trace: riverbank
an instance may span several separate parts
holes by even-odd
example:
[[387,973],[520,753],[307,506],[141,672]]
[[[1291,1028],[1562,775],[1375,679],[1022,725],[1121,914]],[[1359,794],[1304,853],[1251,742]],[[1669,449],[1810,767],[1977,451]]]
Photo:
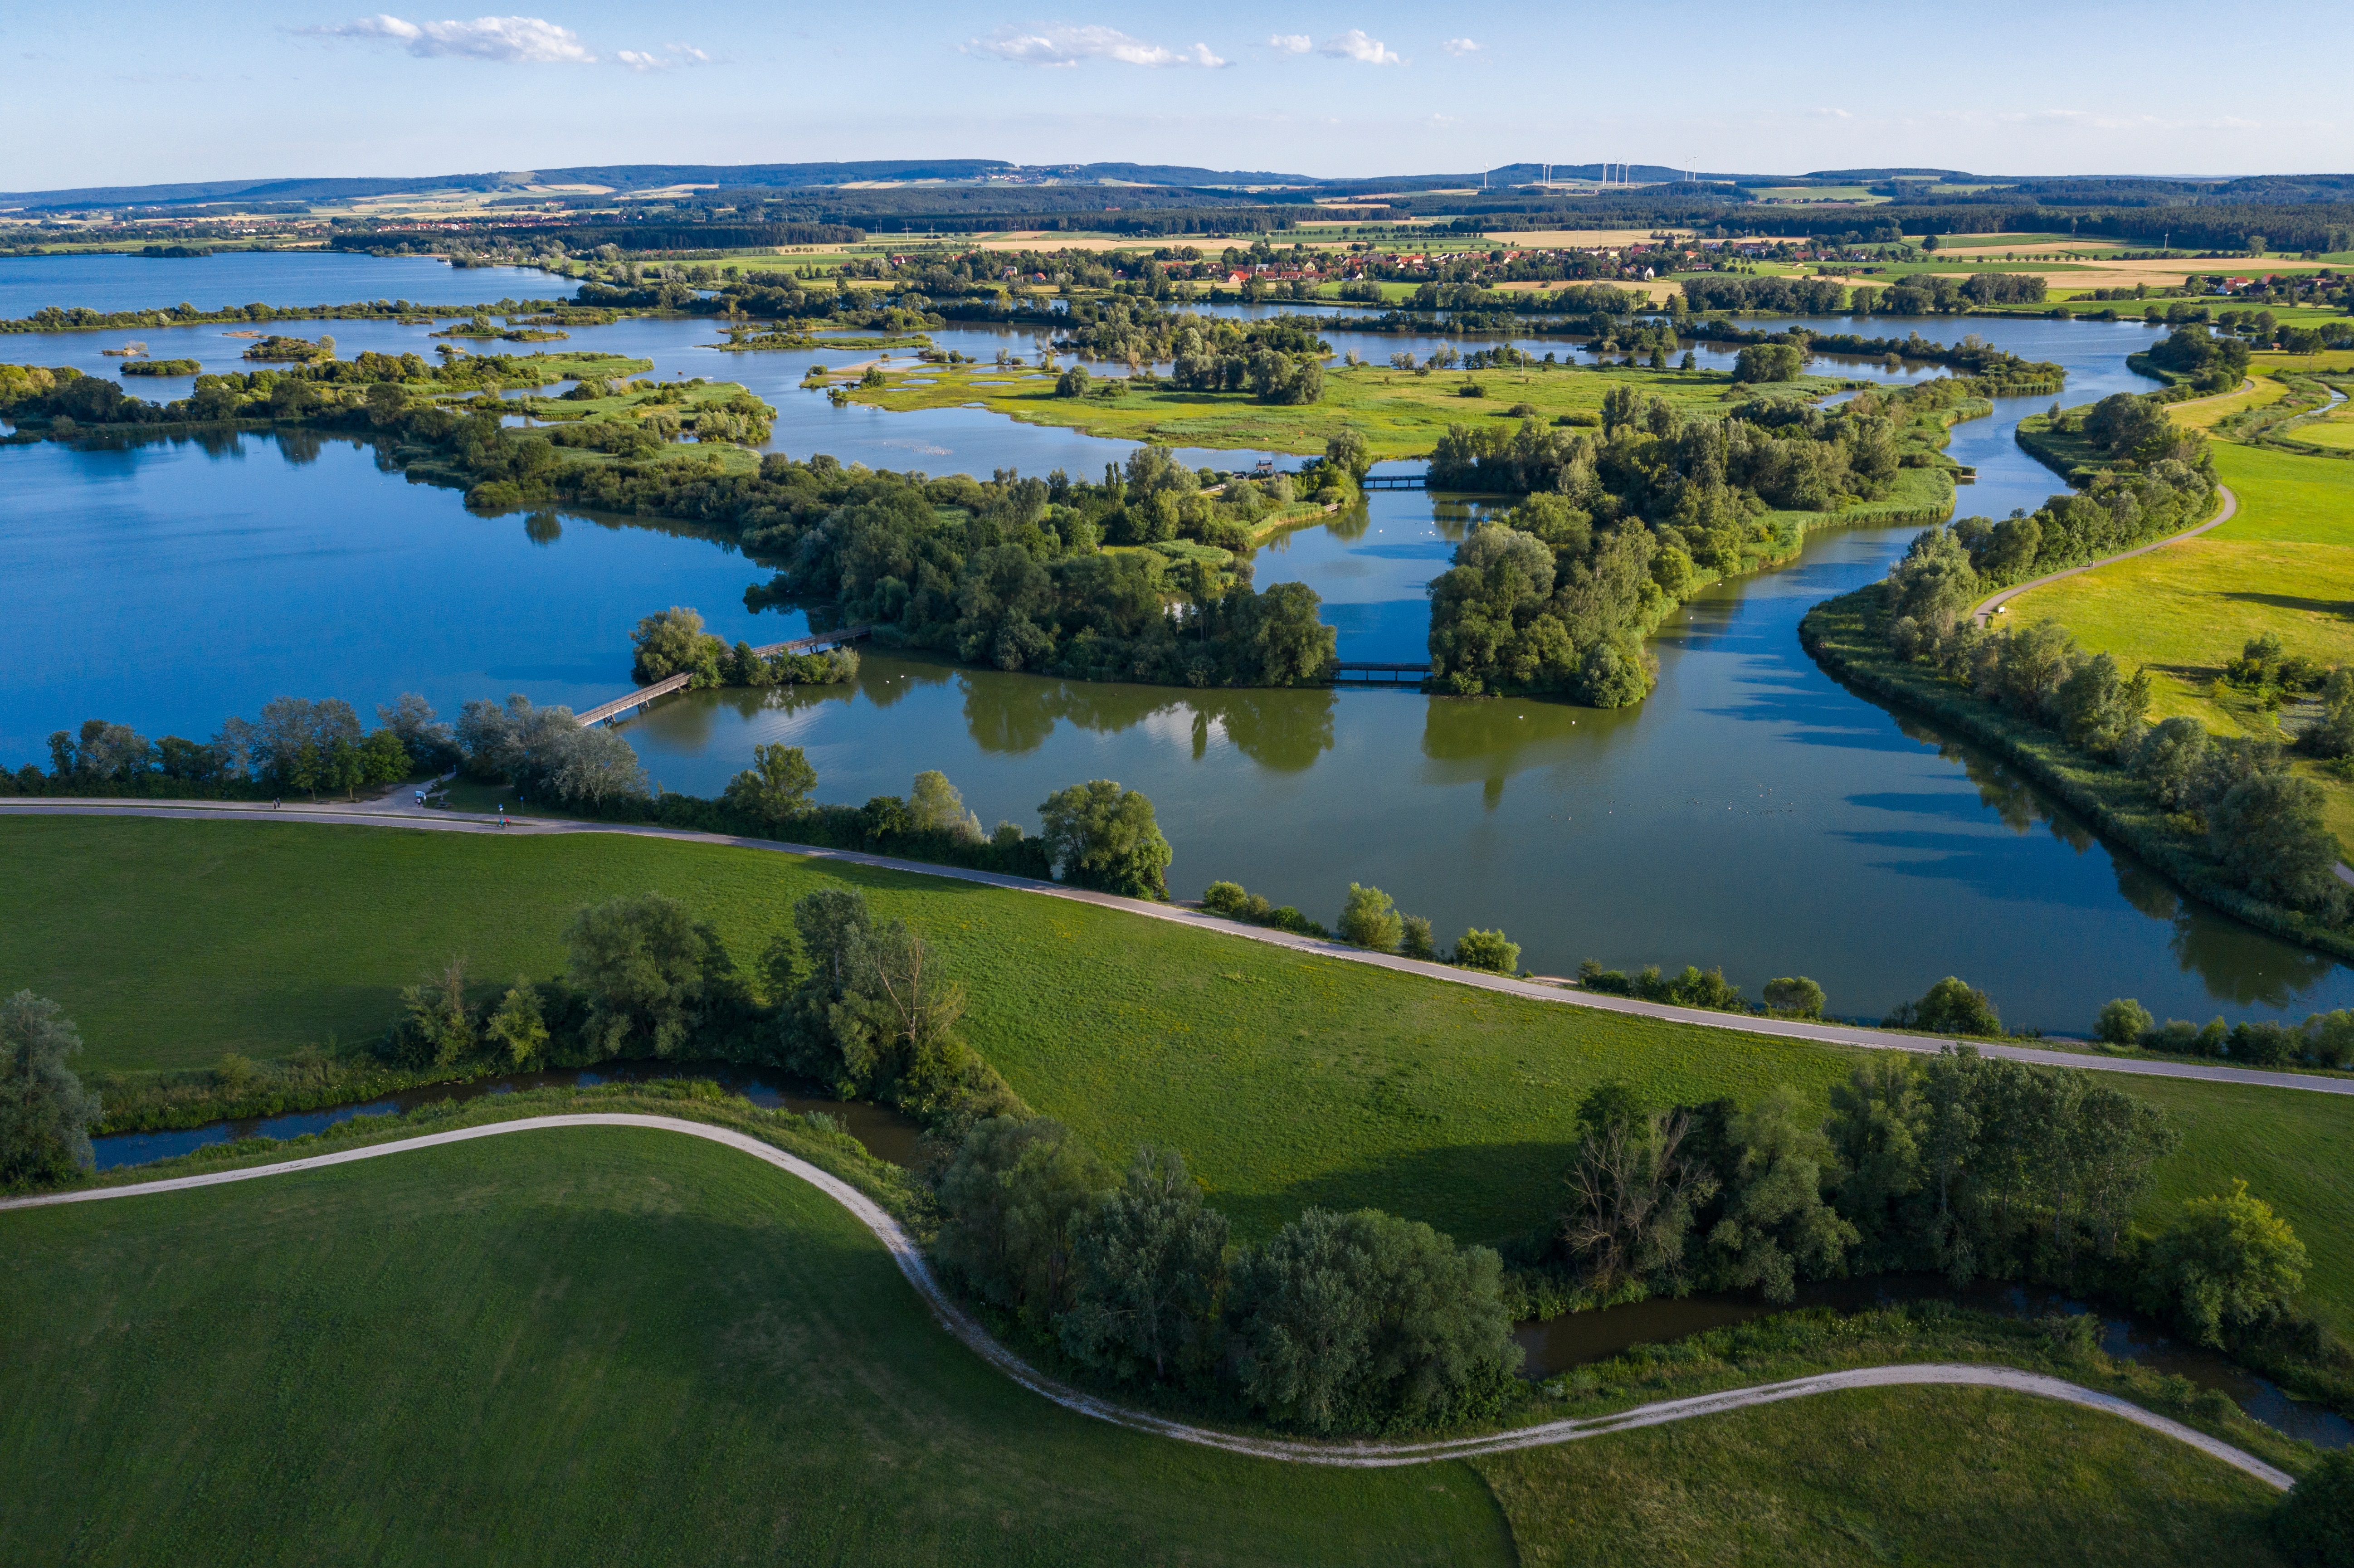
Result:
[[2251,895],[2231,883],[2207,838],[2162,808],[2142,781],[2125,769],[2090,758],[2056,735],[1981,701],[1926,666],[1897,656],[1879,631],[1882,591],[1876,584],[1819,605],[1801,623],[1801,638],[1808,652],[1836,676],[1885,701],[1899,705],[1984,747],[2020,770],[2094,827],[2185,892],[2254,927],[2340,959],[2354,960],[2354,934]]
[[[84,1032],[87,1073],[205,1065],[230,1048],[261,1062],[285,1060],[307,1042],[371,1040],[393,1017],[399,990],[461,950],[483,977],[560,973],[564,927],[581,905],[657,887],[714,923],[740,968],[749,971],[798,895],[845,886],[924,933],[970,997],[966,1036],[1026,1100],[1104,1150],[1174,1142],[1246,1238],[1268,1234],[1305,1206],[1375,1207],[1425,1221],[1465,1241],[1502,1242],[1550,1223],[1577,1103],[1596,1082],[1621,1079],[1653,1105],[1755,1098],[1782,1083],[1819,1100],[1869,1053],[1772,1033],[1799,1026],[1721,1014],[1646,1017],[1642,1005],[1450,970],[1446,984],[1403,959],[1345,958],[1276,933],[1067,889],[1044,897],[972,872],[964,877],[609,832],[389,831],[297,822],[6,817],[0,836],[26,891],[0,928],[0,969],[64,1004]],[[2349,1097],[2260,1086],[2243,1075],[2139,1062],[2168,1075],[2111,1079],[2168,1111],[2186,1139],[2151,1190],[2149,1215],[2243,1178],[2289,1218],[2312,1250],[2315,1309],[2332,1321],[2354,1315],[2354,1161],[2316,1158],[2348,1135]],[[368,887],[365,911],[331,890]]]

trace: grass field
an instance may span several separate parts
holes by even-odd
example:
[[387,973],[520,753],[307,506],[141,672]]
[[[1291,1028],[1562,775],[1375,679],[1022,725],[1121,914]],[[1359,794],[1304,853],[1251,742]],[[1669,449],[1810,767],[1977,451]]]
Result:
[[1475,1460],[1511,1522],[1520,1563],[1532,1568],[1678,1568],[1732,1563],[1956,1565],[2046,1563],[2143,1568],[2228,1561],[2257,1568],[2277,1562],[2261,1542],[2260,1524],[2272,1499],[2264,1487],[2185,1449],[2172,1453],[2132,1427],[2089,1412],[2034,1407],[2025,1398],[1988,1391],[1883,1390],[1843,1393],[1559,1447]]
[[[800,895],[838,878],[938,940],[971,994],[969,1035],[1024,1097],[1114,1157],[1146,1139],[1176,1145],[1244,1235],[1264,1235],[1310,1204],[1376,1206],[1420,1219],[1465,1240],[1499,1241],[1545,1223],[1557,1208],[1577,1100],[1596,1082],[1621,1077],[1655,1103],[1755,1097],[1780,1082],[1822,1097],[1861,1054],[1514,999],[1029,895],[723,848],[617,835],[497,838],[299,825],[29,817],[0,820],[0,842],[16,893],[0,919],[0,986],[56,996],[81,1025],[94,1070],[201,1065],[231,1049],[269,1060],[310,1041],[372,1039],[392,1017],[398,988],[460,950],[485,978],[559,973],[564,924],[585,903],[660,888],[712,920],[748,965]],[[2314,1299],[2334,1319],[2354,1319],[2354,1106],[2334,1096],[2136,1078],[2120,1084],[2168,1108],[2186,1135],[2184,1150],[2162,1167],[2151,1213],[2243,1178],[2288,1215],[2315,1255]]]
[[2049,1403],[1945,1389],[1847,1394],[1473,1462],[1357,1472],[1256,1461],[1131,1433],[1066,1413],[1016,1386],[939,1332],[872,1237],[813,1188],[731,1150],[651,1130],[566,1128],[526,1133],[228,1188],[0,1216],[12,1264],[0,1292],[12,1331],[0,1350],[0,1554],[11,1562],[713,1563],[1268,1563],[2129,1561],[2151,1568],[2214,1559],[2268,1563],[2253,1542],[2270,1493],[2220,1464],[2124,1422]]
[[[1723,371],[1638,371],[1522,367],[1423,376],[1369,366],[1328,371],[1321,402],[1298,407],[1262,405],[1246,395],[1198,393],[1156,388],[1108,398],[1055,397],[1054,372],[925,365],[887,374],[885,387],[853,391],[854,400],[896,411],[980,405],[1024,422],[1073,428],[1097,436],[1182,445],[1321,453],[1329,438],[1345,428],[1360,432],[1379,459],[1426,456],[1450,424],[1519,423],[1508,410],[1525,402],[1547,423],[1564,414],[1596,417],[1609,388],[1630,384],[1693,410],[1721,415],[1732,383]],[[1824,394],[1846,384],[1838,377],[1809,376],[1788,385],[1800,393]],[[1457,389],[1469,381],[1484,387],[1483,397],[1462,397]]]
[[10,1332],[0,1351],[0,1560],[15,1563],[1508,1563],[1504,1521],[1478,1477],[1463,1467],[1346,1473],[1268,1464],[1144,1436],[1066,1413],[1013,1384],[939,1331],[877,1243],[826,1196],[736,1151],[654,1131],[562,1129],[515,1136],[211,1192],[0,1216],[11,1266],[0,1288]]
[[[2056,620],[2089,649],[2110,653],[2127,668],[2147,667],[2154,682],[2153,718],[2193,715],[2220,734],[2278,735],[2277,717],[2219,681],[2223,668],[2250,638],[2270,632],[2289,651],[2331,665],[2354,662],[2354,462],[2218,441],[2212,448],[2218,474],[2240,497],[2235,517],[2203,535],[2026,593],[2009,602],[2008,624]],[[2354,853],[2354,786],[2322,766],[2301,761],[2297,768],[2324,787],[2330,827]],[[2186,422],[2211,421],[2280,384],[2260,379],[2257,391],[2185,406]]]

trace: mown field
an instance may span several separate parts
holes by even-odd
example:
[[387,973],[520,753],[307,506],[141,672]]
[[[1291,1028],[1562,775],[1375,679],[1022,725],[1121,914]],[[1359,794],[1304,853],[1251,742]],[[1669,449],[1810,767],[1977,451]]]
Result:
[[0,1350],[0,1554],[5,1561],[318,1563],[1370,1563],[2062,1561],[2163,1568],[2208,1561],[2228,1541],[2237,1562],[2269,1563],[2256,1540],[2270,1493],[2226,1467],[2124,1422],[2047,1403],[1941,1389],[1840,1395],[1493,1459],[1358,1472],[1245,1459],[1087,1421],[1018,1388],[939,1332],[874,1239],[813,1188],[732,1150],[653,1130],[551,1128],[208,1191],[0,1215],[12,1266],[0,1286],[11,1333]]
[[9,1333],[0,1347],[0,1559],[12,1563],[1509,1563],[1505,1526],[1483,1483],[1465,1467],[1348,1473],[1267,1464],[1125,1432],[1063,1411],[1008,1381],[940,1331],[871,1234],[814,1188],[727,1149],[652,1131],[551,1129],[208,1192],[0,1215],[10,1266],[0,1284]]
[[1524,1568],[1706,1568],[1727,1563],[1955,1565],[2047,1563],[2136,1568],[2221,1561],[2264,1568],[2277,1561],[2262,1542],[2261,1520],[2271,1501],[2263,1487],[2185,1448],[2170,1453],[2127,1424],[1991,1390],[1856,1391],[1475,1462],[1510,1520]]
[[[392,1016],[398,989],[459,950],[487,978],[559,973],[564,925],[583,904],[653,888],[682,899],[715,924],[747,965],[804,892],[844,881],[936,939],[972,994],[968,1034],[1025,1097],[1115,1157],[1146,1139],[1179,1147],[1243,1235],[1264,1235],[1310,1204],[1376,1206],[1424,1220],[1464,1240],[1497,1241],[1546,1223],[1558,1207],[1575,1104],[1595,1083],[1623,1078],[1655,1103],[1755,1097],[1782,1082],[1824,1097],[1861,1054],[1514,999],[1031,895],[732,849],[618,835],[496,837],[304,825],[26,817],[0,820],[0,842],[16,893],[0,916],[0,984],[55,995],[81,1023],[93,1070],[203,1065],[230,1049],[268,1060],[311,1042],[372,1040]],[[2289,1216],[2313,1252],[2316,1306],[2339,1321],[2354,1317],[2354,1105],[2337,1096],[2135,1078],[2123,1085],[2170,1110],[2186,1147],[2161,1168],[2151,1213],[2243,1177]]]

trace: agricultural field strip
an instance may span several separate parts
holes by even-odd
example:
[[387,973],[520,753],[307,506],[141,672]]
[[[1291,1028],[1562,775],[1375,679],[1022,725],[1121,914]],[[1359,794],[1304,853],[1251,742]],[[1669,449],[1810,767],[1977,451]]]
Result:
[[[1984,1054],[2042,1065],[2354,1096],[2354,1078],[2156,1060],[2123,1058],[1684,1008],[1573,990],[1383,953],[1223,919],[1194,910],[1000,874],[817,846],[663,828],[546,818],[499,818],[367,804],[272,809],[212,801],[162,803],[21,799],[0,800],[0,815],[135,816],[170,820],[233,820],[499,834],[614,833],[778,853],[1063,898],[1329,958],[1538,1001],[1628,1013],[1692,1025],[1831,1045],[1934,1054],[1955,1044],[1971,1045]],[[414,788],[404,783],[387,800]]]
[[1999,1367],[1937,1362],[1856,1369],[1643,1405],[1608,1415],[1564,1419],[1498,1434],[1424,1442],[1315,1444],[1246,1436],[1193,1425],[1124,1408],[1043,1376],[949,1300],[917,1245],[887,1212],[846,1182],[747,1133],[679,1118],[632,1113],[575,1113],[457,1129],[272,1164],[122,1186],[0,1200],[1,1211],[195,1190],[516,1132],[550,1128],[620,1127],[683,1133],[741,1150],[811,1184],[843,1206],[881,1241],[901,1271],[949,1332],[1013,1382],[1067,1410],[1132,1430],[1259,1458],[1347,1467],[1393,1467],[1543,1446],[1845,1389],[1914,1385],[1980,1386],[2070,1403],[2110,1414],[2195,1447],[2281,1491],[2292,1489],[2294,1478],[2234,1446],[2116,1398],[2051,1376]]
[[[2101,559],[2051,574],[2001,590],[1981,601],[1970,612],[1971,619],[1982,628],[1995,611],[2010,599],[2037,588],[2188,540],[2228,522],[2237,511],[2237,497],[2228,486],[2216,485],[2221,503],[2214,516],[2202,523],[2155,541]],[[2240,391],[2244,392],[2254,384],[2251,380]]]

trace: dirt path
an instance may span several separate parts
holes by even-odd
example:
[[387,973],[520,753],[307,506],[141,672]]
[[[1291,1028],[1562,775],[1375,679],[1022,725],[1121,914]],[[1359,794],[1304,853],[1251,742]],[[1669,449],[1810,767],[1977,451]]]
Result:
[[1846,1389],[1915,1385],[1988,1387],[2064,1402],[2105,1412],[2200,1449],[2279,1490],[2290,1489],[2295,1478],[2236,1446],[2118,1398],[2050,1376],[1997,1366],[1931,1363],[1858,1369],[1647,1404],[1605,1416],[1566,1419],[1495,1434],[1425,1442],[1321,1444],[1243,1436],[1184,1424],[1126,1408],[1047,1378],[994,1339],[947,1296],[917,1245],[879,1204],[837,1177],[745,1133],[679,1118],[628,1113],[564,1115],[463,1128],[288,1161],[135,1184],[0,1201],[0,1209],[42,1207],[195,1190],[517,1132],[554,1128],[620,1127],[684,1133],[739,1150],[813,1185],[840,1204],[875,1235],[945,1329],[990,1364],[1019,1384],[1074,1413],[1170,1439],[1267,1459],[1348,1467],[1389,1467],[1536,1447]]
[[2201,524],[2136,548],[2052,574],[2005,589],[1983,600],[1970,611],[1972,621],[1982,628],[1987,625],[1991,616],[2013,598],[2054,582],[2164,548],[2197,536],[2230,520],[2236,513],[2237,496],[2229,487],[2219,484],[2216,489],[2222,503],[2216,515]]
[[1950,1044],[1970,1044],[1985,1054],[2044,1065],[2354,1096],[2354,1078],[2089,1054],[1893,1032],[1867,1027],[1710,1012],[1613,996],[1398,957],[1228,920],[1192,909],[1010,875],[824,847],[647,826],[538,817],[499,818],[435,810],[399,809],[398,799],[362,810],[338,803],[289,804],[279,810],[242,802],[85,800],[0,798],[0,815],[128,816],[186,820],[231,820],[496,834],[606,833],[642,836],[792,854],[915,874],[972,883],[1093,905],[1244,939],[1546,1002],[1649,1017],[1703,1027],[1829,1044],[1935,1054]]

